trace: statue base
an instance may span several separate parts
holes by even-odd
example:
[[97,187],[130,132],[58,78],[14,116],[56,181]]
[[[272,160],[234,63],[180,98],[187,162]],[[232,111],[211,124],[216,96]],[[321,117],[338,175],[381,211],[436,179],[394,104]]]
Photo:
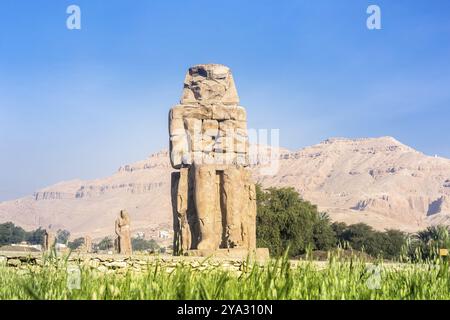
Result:
[[257,261],[267,261],[270,257],[268,248],[258,248],[254,250],[250,250],[243,248],[231,248],[229,249],[205,250],[189,250],[183,254],[184,256],[205,257],[224,258],[244,260],[248,258],[253,259]]

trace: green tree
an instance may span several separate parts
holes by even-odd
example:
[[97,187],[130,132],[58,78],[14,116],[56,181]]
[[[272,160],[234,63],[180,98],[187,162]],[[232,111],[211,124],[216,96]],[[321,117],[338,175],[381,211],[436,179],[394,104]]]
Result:
[[84,238],[81,237],[76,239],[75,240],[68,243],[68,247],[72,250],[75,250],[82,246],[84,243]]
[[391,230],[384,231],[385,241],[383,247],[383,256],[388,259],[394,259],[399,257],[401,253],[402,249],[406,243],[406,235],[404,232],[397,230]]
[[294,188],[270,188],[266,190],[262,190],[260,186],[257,186],[257,244],[261,247],[268,247],[272,255],[279,256],[283,254],[288,247],[290,256],[297,256],[305,253],[307,248],[318,249],[328,249],[336,242],[327,215],[320,215],[316,206],[302,199]]
[[45,230],[41,228],[38,228],[38,229],[28,232],[26,236],[26,241],[31,244],[36,245],[43,244],[45,235]]
[[60,229],[57,232],[56,239],[57,243],[66,244],[67,244],[70,236],[70,232],[68,230],[64,230]]
[[447,226],[437,225],[439,226],[431,226],[426,229],[419,232],[415,234],[412,238],[410,245],[409,251],[411,255],[415,255],[414,259],[418,260],[425,259],[433,259],[439,255],[439,249],[450,249],[450,242],[449,231]]
[[143,251],[150,250],[155,251],[159,249],[159,246],[156,241],[152,239],[150,240],[146,240],[142,238],[132,238],[132,249],[136,251]]
[[357,223],[359,224],[349,225],[343,234],[343,240],[349,243],[353,249],[360,251],[364,251],[370,255],[374,254],[376,241],[375,238],[375,232],[373,228],[363,223]]
[[345,248],[347,240],[345,238],[345,233],[348,227],[345,223],[341,222],[333,222],[331,226],[334,233],[336,237],[336,245],[340,245]]
[[26,236],[26,232],[23,228],[16,226],[12,222],[8,222],[6,223],[0,224],[0,245],[6,245],[18,243],[25,241]]
[[113,241],[111,237],[105,237],[99,242],[97,246],[99,250],[109,250],[113,248],[114,246]]
[[449,232],[447,226],[437,225],[439,226],[431,226],[424,230],[417,233],[415,237],[425,245],[434,245],[443,248],[449,248]]
[[336,222],[331,225],[336,235],[338,244],[340,244],[344,247],[350,246],[353,250],[363,251],[374,257],[380,257],[390,259],[399,258],[402,252],[402,248],[406,242],[406,236],[403,232],[396,230],[388,230],[384,232],[376,231],[371,227],[363,223],[356,224],[347,226],[345,223],[340,223]]
[[326,251],[336,246],[336,235],[331,225],[331,221],[329,215],[325,213],[320,213],[317,218],[313,227],[313,234],[314,248],[318,250],[322,250]]

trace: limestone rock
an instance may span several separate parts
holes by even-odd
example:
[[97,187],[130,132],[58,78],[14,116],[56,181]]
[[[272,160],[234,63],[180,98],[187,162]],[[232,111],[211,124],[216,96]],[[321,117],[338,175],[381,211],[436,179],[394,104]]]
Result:
[[247,135],[247,126],[246,121],[228,120],[227,120],[220,122],[220,124],[219,129],[221,133],[232,132],[238,132],[239,134],[243,134]]
[[8,259],[7,264],[8,266],[13,267],[18,267],[22,264],[21,263],[20,259]]
[[108,267],[105,266],[105,265],[101,265],[96,269],[99,271],[103,273],[106,273],[108,271]]
[[189,143],[187,135],[178,135],[174,136],[171,136],[170,141],[170,157],[171,163],[173,167],[179,169],[184,164],[190,163],[190,158]]
[[218,135],[219,131],[219,122],[216,120],[204,120],[202,124],[202,134],[211,137],[215,137]]
[[117,269],[115,268],[126,268],[128,266],[126,262],[124,261],[115,261],[106,263],[105,264],[106,267]]
[[202,102],[205,103],[222,103],[226,105],[235,105],[239,104],[239,100],[232,75],[230,69],[226,66],[215,64],[208,64],[204,65],[198,65],[189,69],[184,82],[184,88],[181,103],[185,104]]
[[177,119],[191,118],[200,119],[211,119],[213,114],[212,108],[206,106],[200,105],[178,105],[171,109],[169,118],[170,120]]
[[171,136],[185,135],[186,134],[184,124],[184,119],[182,118],[177,118],[169,120],[169,131]]
[[246,112],[244,108],[240,106],[232,106],[232,107],[221,105],[213,105],[211,109],[212,113],[212,119],[220,121],[231,120],[239,121],[242,122],[247,120],[246,117]]

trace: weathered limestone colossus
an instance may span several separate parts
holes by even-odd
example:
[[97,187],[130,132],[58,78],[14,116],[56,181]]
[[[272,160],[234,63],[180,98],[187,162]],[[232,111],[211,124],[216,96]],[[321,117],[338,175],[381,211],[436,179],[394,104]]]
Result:
[[181,103],[172,108],[169,113],[170,157],[172,166],[180,171],[172,173],[172,201],[174,216],[174,252],[186,254],[194,252],[209,252],[221,249],[240,249],[245,252],[256,249],[256,192],[248,168],[248,139],[245,109],[239,105],[239,99],[230,69],[226,66],[214,64],[192,66],[186,75]]
[[125,210],[121,210],[120,215],[115,222],[115,232],[117,236],[116,243],[116,249],[119,254],[128,255],[132,254],[131,236],[130,229],[130,218],[128,212]]

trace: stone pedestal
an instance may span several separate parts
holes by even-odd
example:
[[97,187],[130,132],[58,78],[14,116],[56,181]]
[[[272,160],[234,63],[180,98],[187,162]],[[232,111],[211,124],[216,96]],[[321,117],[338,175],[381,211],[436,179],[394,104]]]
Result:
[[257,248],[253,250],[243,249],[235,248],[237,249],[227,249],[205,250],[190,250],[185,253],[186,256],[210,257],[221,258],[225,258],[241,260],[246,260],[248,257],[252,260],[260,261],[264,261],[270,258],[269,254],[269,250],[266,248]]

